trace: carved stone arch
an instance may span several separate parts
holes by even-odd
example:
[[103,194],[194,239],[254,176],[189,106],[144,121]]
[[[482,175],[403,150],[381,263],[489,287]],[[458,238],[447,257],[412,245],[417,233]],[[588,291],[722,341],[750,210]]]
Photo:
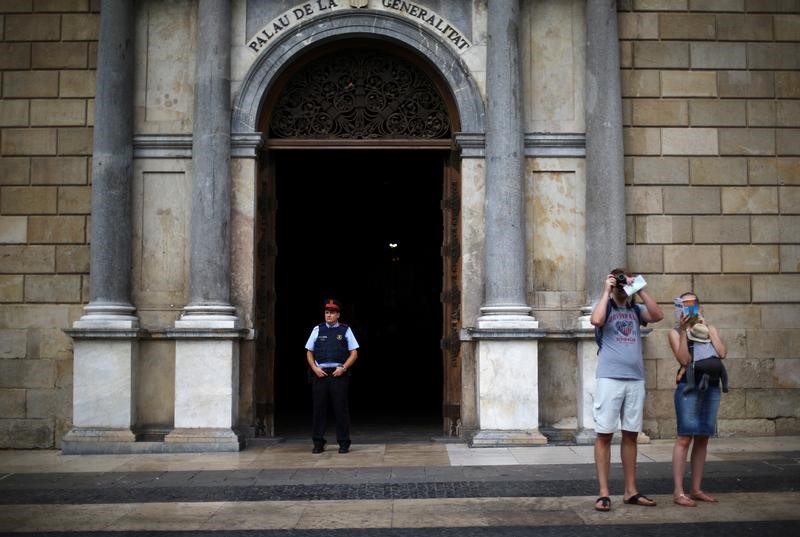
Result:
[[384,40],[396,43],[414,51],[426,59],[446,83],[458,112],[457,122],[462,132],[484,133],[484,103],[476,83],[464,61],[450,46],[426,29],[402,17],[389,13],[352,10],[328,14],[309,21],[282,37],[259,56],[246,75],[234,104],[232,119],[232,133],[250,133],[257,132],[264,99],[284,70],[311,48],[321,46],[330,41],[352,38]]

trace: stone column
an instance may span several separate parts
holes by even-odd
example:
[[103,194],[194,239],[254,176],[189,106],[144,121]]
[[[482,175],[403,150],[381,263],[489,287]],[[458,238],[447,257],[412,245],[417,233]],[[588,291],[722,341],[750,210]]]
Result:
[[84,309],[84,314],[67,333],[74,338],[73,428],[64,438],[64,453],[94,453],[124,450],[119,444],[129,444],[135,440],[131,427],[135,422],[133,391],[134,367],[138,351],[138,320],[130,300],[131,262],[131,194],[133,150],[134,0],[103,0],[100,12],[100,31],[97,62],[91,211],[90,302]]
[[586,333],[578,342],[578,366],[581,391],[578,398],[578,424],[577,439],[579,443],[590,442],[594,435],[594,423],[591,413],[594,397],[597,346],[593,338],[593,328],[589,322],[592,304],[602,291],[604,278],[613,268],[626,266],[626,233],[625,210],[624,157],[622,124],[622,111],[617,13],[615,0],[594,0],[586,3],[586,159],[587,178],[586,185],[586,305],[579,320],[579,327]]
[[519,0],[490,0],[488,8],[486,174],[485,199],[485,300],[471,336],[478,341],[477,349],[478,361],[477,369],[479,430],[471,440],[473,446],[520,445],[545,443],[546,439],[538,432],[538,325],[526,301],[526,224],[525,220],[523,111],[519,43]]
[[192,151],[192,190],[190,300],[172,335],[176,340],[174,429],[165,439],[171,451],[236,451],[240,446],[237,434],[231,429],[237,422],[238,404],[238,320],[230,300],[231,218],[231,131],[230,126],[231,4],[216,0],[198,0],[198,43],[196,65],[195,100]]

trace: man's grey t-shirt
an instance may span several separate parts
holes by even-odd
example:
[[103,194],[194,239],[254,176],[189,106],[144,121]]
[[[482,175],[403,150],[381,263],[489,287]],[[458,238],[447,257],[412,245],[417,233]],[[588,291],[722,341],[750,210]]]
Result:
[[598,358],[596,377],[632,380],[644,380],[643,350],[639,319],[632,307],[637,307],[642,314],[645,310],[644,305],[636,304],[631,307],[618,308],[613,306],[602,329],[602,343]]

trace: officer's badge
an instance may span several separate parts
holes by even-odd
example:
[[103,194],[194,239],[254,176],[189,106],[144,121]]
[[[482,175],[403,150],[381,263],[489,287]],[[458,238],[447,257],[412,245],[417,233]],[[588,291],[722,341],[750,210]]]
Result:
[[344,337],[340,334],[341,335],[337,335],[337,340],[341,341],[343,338]]

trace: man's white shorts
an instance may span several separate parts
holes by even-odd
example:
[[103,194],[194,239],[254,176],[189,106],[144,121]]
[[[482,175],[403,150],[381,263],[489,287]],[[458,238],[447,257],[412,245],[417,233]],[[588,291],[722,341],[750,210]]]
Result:
[[640,432],[642,429],[645,398],[645,380],[626,380],[606,378],[597,378],[593,410],[593,415],[596,426],[595,430],[599,433],[612,433],[619,429],[631,432]]

